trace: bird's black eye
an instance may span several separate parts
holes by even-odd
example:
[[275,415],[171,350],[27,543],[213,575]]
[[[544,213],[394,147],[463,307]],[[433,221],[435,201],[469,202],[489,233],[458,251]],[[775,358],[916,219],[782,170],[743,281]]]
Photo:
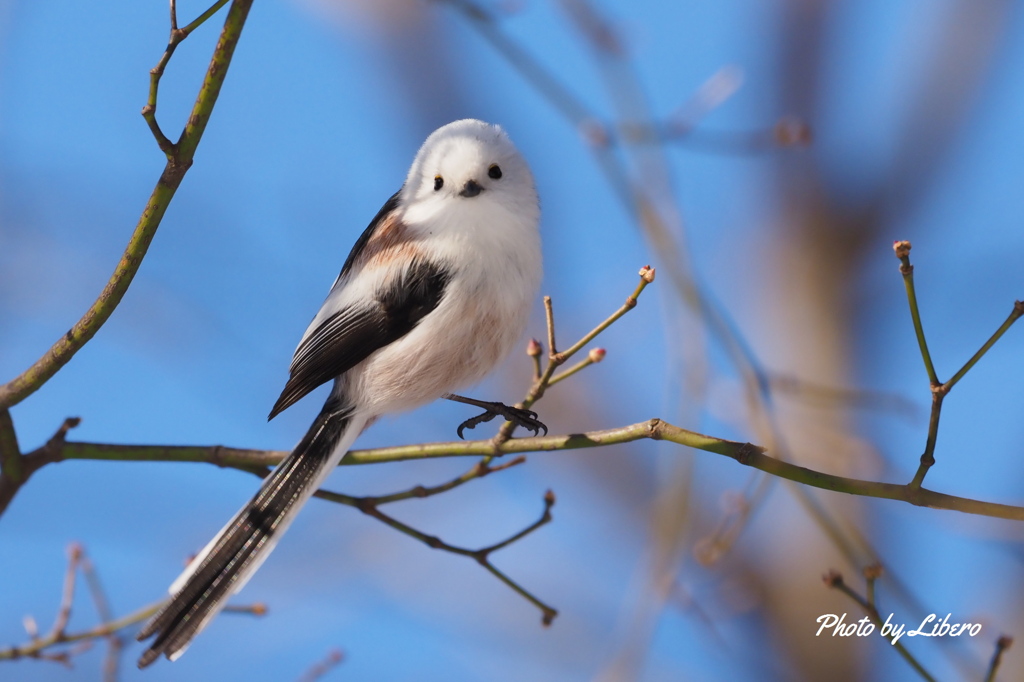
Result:
[[[434,190],[439,191],[443,187],[444,181],[442,176],[438,175],[434,177]],[[500,171],[499,176],[500,178]]]
[[502,172],[500,168],[497,164],[494,164],[489,167],[488,172],[488,176],[493,179],[500,179],[502,176]]

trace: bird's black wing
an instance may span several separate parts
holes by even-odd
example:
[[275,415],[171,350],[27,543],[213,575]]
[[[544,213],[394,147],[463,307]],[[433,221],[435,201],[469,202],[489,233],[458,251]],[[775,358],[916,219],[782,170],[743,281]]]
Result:
[[296,351],[290,369],[290,378],[267,419],[272,418],[319,386],[341,375],[376,351],[404,336],[440,303],[451,276],[451,269],[444,264],[414,258],[400,276],[396,277],[372,299],[340,310],[327,319],[305,338]]
[[344,277],[350,270],[355,260],[364,249],[378,228],[385,222],[385,218],[395,210],[398,206],[401,189],[388,199],[371,221],[367,227],[357,240],[345,261],[339,275],[338,280]]

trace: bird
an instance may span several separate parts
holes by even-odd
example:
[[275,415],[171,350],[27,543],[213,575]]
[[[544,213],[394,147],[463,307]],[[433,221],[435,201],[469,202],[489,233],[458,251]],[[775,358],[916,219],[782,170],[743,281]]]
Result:
[[140,642],[156,636],[137,662],[142,669],[162,656],[175,661],[267,558],[300,509],[343,458],[361,432],[381,416],[406,411],[443,397],[485,409],[484,413],[463,423],[457,432],[499,415],[536,433],[548,430],[532,411],[451,393],[481,380],[503,359],[523,334],[542,279],[540,208],[535,182],[527,162],[501,127],[470,118],[447,123],[430,134],[416,153],[402,187],[388,199],[353,246],[325,300],[301,338],[290,365],[288,379],[268,418],[273,418],[323,384],[334,381],[329,396],[298,445],[264,480],[258,491],[190,563],[170,587],[171,598],[138,633]]

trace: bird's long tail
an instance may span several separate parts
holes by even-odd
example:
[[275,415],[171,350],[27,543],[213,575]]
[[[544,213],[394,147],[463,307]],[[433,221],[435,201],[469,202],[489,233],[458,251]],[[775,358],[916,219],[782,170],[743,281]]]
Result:
[[156,639],[140,658],[138,664],[140,668],[148,666],[162,654],[171,660],[177,659],[209,621],[224,607],[229,596],[240,590],[270,553],[301,507],[317,489],[347,451],[366,423],[365,417],[350,414],[329,400],[303,439],[289,455],[265,480],[259,491],[203,550],[171,586],[172,599],[138,634],[140,641],[156,634]]

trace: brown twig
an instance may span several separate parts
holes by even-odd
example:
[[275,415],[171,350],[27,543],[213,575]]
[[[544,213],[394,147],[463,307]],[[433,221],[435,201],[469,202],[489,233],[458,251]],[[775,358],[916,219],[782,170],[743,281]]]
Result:
[[[73,657],[89,649],[94,639],[107,639],[110,643],[110,650],[104,664],[104,680],[116,680],[118,654],[121,648],[121,641],[116,632],[151,616],[162,604],[152,605],[119,620],[113,619],[106,599],[93,567],[81,545],[73,542],[68,548],[68,563],[63,583],[61,601],[52,628],[46,636],[40,637],[33,618],[26,616],[25,622],[30,641],[23,645],[0,649],[0,660],[14,660],[20,658],[32,658],[51,661],[69,666]],[[92,593],[101,622],[98,627],[82,632],[70,634],[66,631],[70,621],[76,588],[76,575],[81,570]],[[74,646],[55,651],[51,648],[75,642]]]
[[299,682],[314,682],[321,678],[344,661],[344,653],[339,649],[335,648],[330,650],[324,659],[318,662],[312,666],[299,678]]
[[353,507],[395,529],[436,549],[474,558],[483,566],[519,594],[541,609],[545,626],[549,624],[557,612],[542,602],[490,563],[489,558],[490,553],[507,546],[531,533],[550,520],[550,508],[554,503],[554,495],[549,491],[545,497],[545,511],[540,520],[505,541],[477,550],[469,550],[449,545],[438,538],[422,532],[380,511],[379,506],[407,499],[428,497],[447,492],[472,480],[524,463],[527,458],[520,456],[496,466],[491,466],[492,456],[485,456],[472,468],[460,476],[440,485],[429,487],[419,485],[402,492],[378,496],[355,497],[323,490],[316,491],[315,497]]
[[[845,583],[841,574],[835,571],[830,571],[822,577],[826,585],[843,593],[859,605],[865,612],[873,624],[881,631],[883,622],[875,605],[852,589]],[[921,677],[929,682],[935,682],[935,678],[929,673],[924,668],[906,648],[901,641],[895,640],[892,635],[884,634],[894,648]]]
[[[565,351],[558,352],[556,347],[553,308],[551,298],[546,296],[544,300],[547,327],[548,345],[548,363],[543,372],[539,372],[539,344],[534,348],[532,340],[527,353],[535,352],[538,372],[524,400],[515,406],[521,409],[527,409],[543,397],[546,390],[552,383],[552,377],[556,369],[587,345],[604,330],[636,306],[638,298],[647,285],[654,281],[656,270],[648,265],[639,270],[640,282],[632,294],[628,296],[625,303],[617,310]],[[505,422],[492,440],[495,446],[495,454],[499,453],[499,446],[510,439],[515,428],[515,423]],[[572,369],[569,373],[576,373],[582,366]],[[593,359],[585,364],[592,364],[601,358]]]
[[75,581],[79,564],[82,557],[82,547],[76,543],[72,543],[68,548],[69,561],[65,573],[60,606],[49,636],[58,642],[64,635],[71,615],[76,585]]
[[[555,495],[549,490],[544,497],[544,511],[537,521],[503,541],[483,548],[473,550],[452,545],[435,536],[424,533],[382,512],[376,504],[371,502],[354,505],[362,512],[409,536],[418,540],[432,548],[463,556],[471,557],[514,591],[538,608],[542,613],[542,624],[546,626],[552,623],[558,612],[521,586],[492,564],[489,557],[492,553],[516,542],[551,521],[552,517],[550,511],[555,502]],[[321,490],[315,494],[321,498],[348,504],[336,494]]]
[[1013,638],[1002,634],[997,640],[993,655],[985,677],[985,682],[994,682],[999,667],[1001,663],[1004,652],[1009,649],[1013,642]]
[[[79,565],[87,584],[102,625],[108,625],[113,619],[113,613],[108,598],[93,564],[83,550]],[[103,678],[105,682],[117,682],[120,663],[120,656],[124,647],[124,642],[117,632],[112,632],[106,638],[108,645],[103,665]]]
[[[353,496],[320,489],[313,494],[317,498],[355,508],[397,530],[434,548],[460,555],[472,556],[480,561],[479,556],[485,556],[523,537],[550,520],[549,508],[554,502],[553,494],[549,503],[541,520],[510,539],[481,550],[468,550],[450,545],[433,536],[427,534],[380,511],[379,506],[405,500],[430,497],[450,491],[470,481],[482,478],[490,474],[522,464],[527,460],[524,456],[519,456],[495,466],[490,465],[494,456],[484,453],[483,458],[461,475],[436,486],[418,485],[403,491],[379,496]],[[517,592],[536,605],[544,612],[545,624],[550,623],[554,611],[486,561],[481,561],[482,565]],[[264,466],[237,466],[243,470],[264,478],[271,470]]]
[[[26,644],[0,649],[0,661],[27,658],[52,661],[69,666],[74,657],[90,648],[93,640],[106,639],[109,646],[103,668],[104,680],[111,682],[117,679],[120,654],[124,645],[120,632],[149,618],[165,605],[166,599],[150,605],[119,619],[114,618],[109,603],[94,566],[81,545],[73,542],[68,549],[69,560],[63,583],[61,602],[52,628],[46,636],[40,637],[33,618],[26,616],[25,622],[30,641]],[[68,631],[77,584],[75,578],[78,571],[82,572],[95,604],[100,621],[99,626],[72,634]],[[267,607],[260,603],[249,605],[228,605],[223,611],[261,616],[267,613]],[[70,647],[57,650],[52,649],[67,644],[75,644]]]
[[56,639],[49,636],[41,638],[32,638],[29,643],[0,650],[0,660],[14,660],[22,658],[33,658],[45,660],[55,660],[66,664],[70,656],[81,651],[77,649],[55,654],[45,651],[51,647],[61,644],[75,642],[84,642],[107,637],[123,629],[141,622],[149,618],[165,605],[165,599],[140,609],[126,616],[81,632],[67,633]]

